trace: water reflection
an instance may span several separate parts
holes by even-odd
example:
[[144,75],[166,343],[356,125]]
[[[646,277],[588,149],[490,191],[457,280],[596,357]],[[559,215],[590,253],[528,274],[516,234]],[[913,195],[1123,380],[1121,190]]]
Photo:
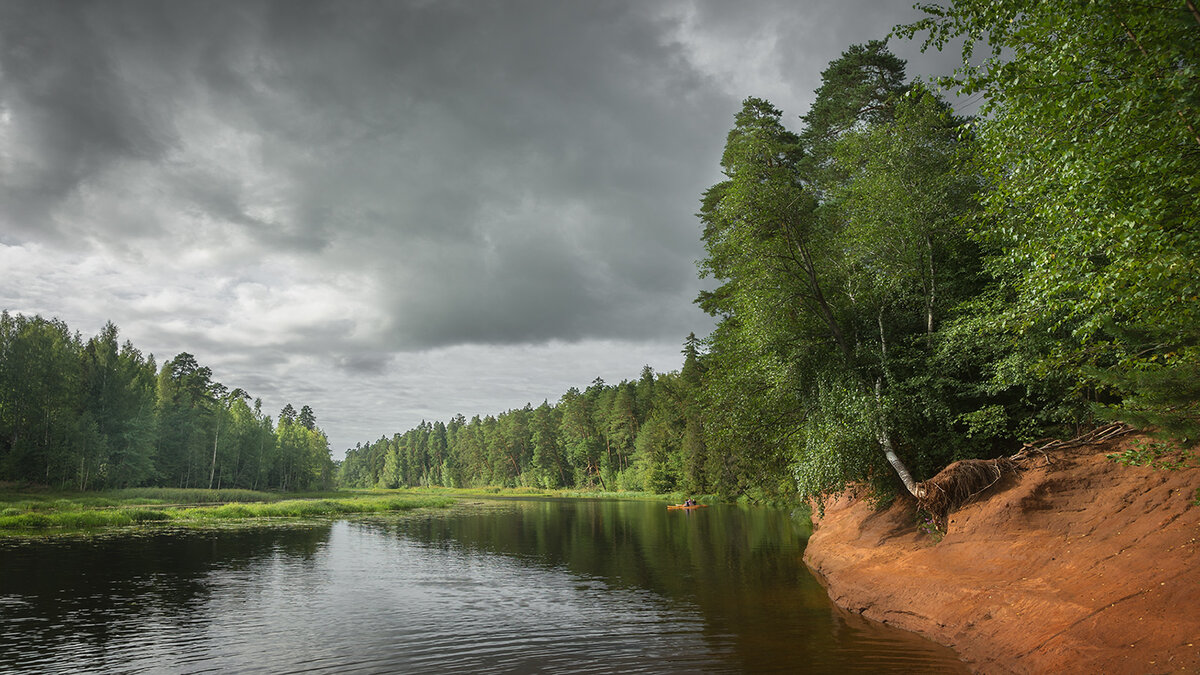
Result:
[[668,512],[659,504],[603,501],[522,500],[463,505],[450,510],[305,527],[183,533],[0,546],[0,671],[51,672],[805,672],[905,672],[961,669],[951,654],[919,639],[836,611],[800,561],[804,538],[784,513],[715,507],[695,512]]
[[283,558],[299,562],[310,558],[329,539],[330,525],[325,526],[214,532],[162,532],[147,536],[126,536],[0,544],[0,670],[26,667],[39,671],[135,671],[142,667],[171,667],[162,661],[159,640],[187,639],[203,632],[213,617],[205,609],[213,600],[214,578],[262,568],[264,561]]
[[400,539],[426,542],[432,546],[478,554],[497,553],[522,561],[525,566],[568,570],[579,577],[601,579],[609,587],[648,591],[676,611],[693,614],[700,623],[687,628],[703,638],[708,656],[720,655],[720,661],[707,663],[704,669],[755,672],[966,672],[950,652],[908,633],[887,628],[836,609],[802,562],[805,534],[784,511],[716,506],[698,511],[668,511],[656,503],[546,499],[485,502],[453,518],[425,517],[390,523],[363,523],[358,526],[381,529]]

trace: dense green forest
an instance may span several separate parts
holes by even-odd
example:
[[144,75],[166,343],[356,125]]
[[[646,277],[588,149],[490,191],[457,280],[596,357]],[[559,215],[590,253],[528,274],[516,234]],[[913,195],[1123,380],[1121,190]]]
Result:
[[1196,212],[1200,187],[1200,15],[1189,2],[1170,7],[1126,3],[967,0],[924,8],[928,18],[896,31],[939,49],[958,37],[964,44],[964,69],[938,83],[983,101],[977,119],[960,118],[929,82],[911,81],[884,41],[853,46],[824,70],[815,101],[793,132],[769,101],[749,97],[735,119],[720,163],[726,178],[703,194],[699,216],[707,254],[700,273],[717,284],[697,300],[719,323],[703,341],[688,338],[682,371],[569,391],[556,403],[419,427],[350,451],[338,474],[344,485],[495,484],[678,490],[767,499],[828,494],[853,481],[869,481],[881,495],[914,485],[956,459],[997,456],[1021,441],[1074,432],[1108,418],[1161,429],[1190,444],[1200,434],[1200,229]]
[[243,389],[229,389],[213,379],[210,368],[199,365],[191,354],[181,353],[159,368],[128,341],[118,347],[118,330],[111,322],[86,342],[61,321],[6,313],[0,314],[0,480],[73,488],[81,490],[151,485],[210,488],[311,489],[332,487],[334,467],[328,443],[309,406],[297,411],[288,403],[275,423]]
[[[769,101],[751,97],[735,116],[720,163],[725,178],[700,196],[701,276],[712,282],[696,301],[717,320],[711,336],[685,339],[681,370],[569,390],[557,400],[489,416],[437,421],[348,450],[335,475],[344,487],[504,485],[688,492],[766,500],[827,495],[853,481],[869,481],[881,496],[909,487],[957,459],[995,457],[1025,440],[1071,433],[1112,418],[1163,431],[1188,444],[1200,435],[1200,15],[1191,0],[1162,6],[1131,3],[958,0],[948,7],[922,6],[927,18],[895,31],[935,49],[962,42],[964,67],[937,82],[912,79],[884,41],[852,46],[826,67],[812,107],[791,125]],[[58,322],[5,315],[0,347],[0,477],[90,487],[143,484],[291,488],[323,484],[334,467],[310,410],[284,410],[276,427],[239,389],[229,393],[186,353],[157,368],[130,345],[117,349],[115,327],[84,343]],[[982,105],[975,118],[960,117],[939,92],[940,86],[972,97]]]
[[725,455],[705,453],[700,401],[702,376],[698,341],[691,335],[685,344],[682,371],[658,375],[646,366],[638,380],[609,385],[597,378],[584,392],[572,387],[553,405],[546,401],[535,408],[530,405],[494,416],[455,417],[448,422],[423,423],[415,429],[348,450],[338,470],[338,484],[348,487],[393,487],[428,485],[467,487],[488,485],[666,492],[672,491],[744,493],[757,487],[753,481],[736,482],[747,477],[749,471],[727,471]]

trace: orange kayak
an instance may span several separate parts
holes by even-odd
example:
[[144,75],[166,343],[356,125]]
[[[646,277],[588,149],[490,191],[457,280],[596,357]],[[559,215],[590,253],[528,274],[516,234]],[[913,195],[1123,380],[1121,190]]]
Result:
[[705,504],[698,504],[689,506],[681,504],[677,504],[675,505],[668,505],[667,509],[672,510],[670,509],[689,510],[696,509],[709,506]]

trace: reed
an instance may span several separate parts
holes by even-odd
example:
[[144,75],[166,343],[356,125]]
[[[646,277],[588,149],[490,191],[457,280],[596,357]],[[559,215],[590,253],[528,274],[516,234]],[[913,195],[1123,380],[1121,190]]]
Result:
[[35,511],[13,514],[7,508],[4,515],[0,515],[0,530],[46,530],[51,529],[74,530],[124,526],[137,523],[168,520],[170,516],[165,510],[144,509],[74,510],[49,512]]
[[236,502],[264,502],[277,501],[289,498],[289,496],[276,493],[238,489],[219,489],[215,490],[179,488],[131,488],[104,493],[104,498],[115,499],[123,501],[136,500],[142,503],[184,504],[191,503]]
[[32,532],[87,530],[143,524],[166,523],[183,525],[263,519],[295,519],[328,517],[364,513],[394,512],[414,509],[447,507],[456,502],[452,497],[441,495],[401,495],[391,494],[340,496],[335,498],[285,499],[280,496],[243,490],[219,491],[164,489],[119,490],[100,499],[94,496],[17,500],[11,499],[0,502],[0,534]]
[[179,509],[170,512],[173,521],[231,520],[274,518],[308,518],[379,512],[409,510],[419,508],[437,508],[449,506],[456,501],[450,498],[438,496],[420,497],[360,497],[345,499],[296,499],[267,503],[231,503],[218,506],[207,506]]
[[[722,503],[722,499],[718,495],[708,494],[695,494],[678,492],[670,493],[657,493],[645,491],[614,491],[563,489],[552,489],[522,486],[518,487],[483,486],[451,488],[439,486],[418,486],[386,490],[377,488],[353,490],[351,494],[368,495],[401,494],[408,495],[444,495],[460,497],[540,497],[578,499],[599,499],[637,501],[664,501],[672,503],[679,503],[690,497],[701,503],[708,504]],[[794,503],[789,503],[785,506],[794,507]]]

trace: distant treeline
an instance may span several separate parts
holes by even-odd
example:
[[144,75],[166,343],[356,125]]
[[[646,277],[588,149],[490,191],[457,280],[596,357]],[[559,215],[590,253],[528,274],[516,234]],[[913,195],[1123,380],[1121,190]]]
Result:
[[211,369],[199,365],[191,354],[181,353],[158,368],[152,355],[146,357],[128,341],[118,347],[118,329],[110,322],[96,336],[85,340],[60,321],[3,312],[0,316],[0,480],[83,490],[140,486],[271,489],[313,489],[331,486],[334,468],[327,440],[308,405],[297,413],[290,403],[281,411],[277,425],[243,389],[231,390],[212,379]]
[[703,193],[699,214],[706,251],[700,273],[718,284],[697,301],[719,324],[703,341],[688,339],[683,371],[569,391],[556,402],[482,418],[434,422],[350,451],[338,474],[343,485],[502,484],[716,492],[728,496],[824,495],[865,480],[882,496],[915,484],[955,460],[1009,453],[1018,443],[1115,419],[1168,432],[1185,444],[1200,439],[1200,13],[1190,3],[957,0],[948,6],[922,5],[928,17],[896,32],[924,36],[934,49],[960,37],[977,60],[944,83],[982,101],[979,119],[960,118],[930,84],[908,80],[905,63],[879,41],[852,46],[822,72],[822,84],[796,132],[767,100],[748,98],[734,120],[720,163],[726,178]]
[[345,487],[394,487],[428,485],[459,487],[493,485],[640,491],[741,492],[758,489],[745,478],[756,473],[748,468],[735,472],[722,454],[709,455],[705,450],[699,399],[702,368],[694,335],[684,345],[683,371],[656,375],[647,365],[638,380],[609,385],[597,378],[584,392],[572,387],[553,405],[545,401],[535,408],[530,405],[494,416],[455,417],[448,422],[424,423],[409,431],[350,449],[338,470],[338,484]]

